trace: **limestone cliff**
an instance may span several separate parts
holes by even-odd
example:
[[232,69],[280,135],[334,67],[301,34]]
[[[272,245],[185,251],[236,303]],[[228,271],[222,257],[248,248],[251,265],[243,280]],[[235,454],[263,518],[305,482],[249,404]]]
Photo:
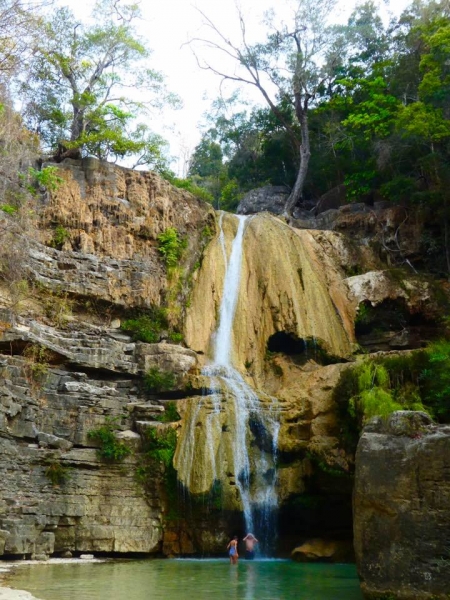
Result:
[[[148,308],[165,305],[187,292],[190,266],[201,257],[202,231],[208,222],[213,227],[210,208],[192,196],[171,186],[155,174],[135,172],[91,159],[65,162],[58,171],[64,182],[55,193],[40,196],[38,209],[39,227],[26,235],[2,212],[2,225],[15,231],[21,263],[13,266],[29,283],[3,278],[0,287],[0,440],[2,487],[0,502],[0,555],[45,556],[55,553],[91,551],[113,553],[158,553],[162,549],[167,502],[162,481],[162,468],[155,463],[152,486],[145,486],[135,476],[143,459],[141,437],[148,424],[156,427],[165,407],[143,388],[143,374],[152,368],[174,374],[181,389],[184,374],[197,366],[196,354],[180,345],[139,343],[118,328],[132,307]],[[169,300],[171,284],[166,268],[157,247],[157,235],[172,226],[188,241],[180,284]],[[109,421],[119,430],[117,434],[133,451],[122,464],[102,460],[89,433]],[[53,243],[56,225],[64,229],[64,243]]]
[[[81,551],[186,554],[220,552],[228,532],[242,527],[241,505],[232,466],[231,434],[241,415],[229,405],[229,413],[217,413],[212,382],[200,369],[210,362],[223,288],[225,265],[237,227],[235,216],[215,214],[209,206],[151,173],[135,172],[90,159],[64,162],[59,170],[64,182],[55,193],[43,193],[38,201],[36,231],[17,235],[24,281],[0,281],[0,446],[4,484],[0,497],[0,554],[34,556]],[[342,232],[292,228],[279,219],[261,213],[246,222],[240,288],[233,327],[234,363],[246,384],[254,388],[268,412],[275,408],[279,423],[277,492],[280,503],[280,543],[288,552],[308,537],[332,532],[336,541],[351,535],[351,507],[353,451],[343,443],[342,418],[333,391],[360,346],[416,348],[423,340],[417,325],[436,326],[432,287],[426,282],[392,275],[371,248],[357,245]],[[152,463],[152,479],[144,484],[136,476],[148,467],[145,446],[147,431],[176,430],[177,446],[174,463],[180,480],[192,494],[182,513],[172,514],[178,498],[167,481],[167,468],[159,461]],[[142,343],[120,327],[134,309],[150,314],[155,307],[170,309],[171,325],[184,334],[184,341],[173,344],[162,326],[156,343]],[[122,465],[103,461],[89,432],[112,421],[132,451]],[[158,235],[174,227],[187,245],[175,275],[168,272],[158,248]],[[146,390],[143,377],[149,370],[174,376],[165,390]],[[372,340],[388,301],[407,321],[387,322],[381,340]],[[253,468],[267,441],[253,421],[251,457]],[[176,415],[170,423],[160,423],[170,400],[176,403]],[[361,317],[370,311],[371,322],[361,329]],[[61,481],[52,481],[52,470],[65,474]],[[1,214],[2,223],[10,224],[12,217]],[[56,239],[57,226],[63,229],[63,239]],[[270,468],[258,476],[270,478]]]
[[[252,364],[251,373],[256,383],[262,380],[263,362],[269,339],[273,334],[283,331],[307,342],[321,344],[330,354],[344,358],[350,356],[354,339],[353,322],[348,308],[347,289],[338,268],[321,243],[325,235],[303,230],[294,230],[281,221],[267,214],[262,214],[249,219],[244,239],[244,257],[242,266],[241,285],[233,328],[233,336],[235,353],[234,362],[244,372],[246,364]],[[208,245],[194,288],[186,319],[186,341],[192,349],[207,349],[217,324],[217,312],[223,290],[224,270],[224,257],[219,237]],[[237,223],[232,216],[224,216],[225,247],[228,254]]]

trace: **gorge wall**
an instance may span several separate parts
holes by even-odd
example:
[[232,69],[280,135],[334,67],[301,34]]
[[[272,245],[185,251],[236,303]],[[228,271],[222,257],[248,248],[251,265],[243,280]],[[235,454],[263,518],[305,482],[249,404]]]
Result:
[[[37,208],[38,222],[33,232],[16,234],[28,284],[2,282],[0,289],[0,467],[4,483],[0,500],[0,553],[4,556],[38,556],[89,551],[126,554],[221,554],[229,534],[242,528],[242,506],[235,488],[237,475],[226,461],[225,440],[234,436],[233,426],[220,415],[214,436],[208,428],[214,409],[211,382],[203,369],[211,362],[227,260],[237,228],[237,217],[216,214],[209,206],[153,174],[128,170],[90,159],[64,162],[59,170],[64,182],[53,194],[42,193]],[[352,536],[352,499],[355,441],[348,443],[345,423],[347,407],[336,394],[341,381],[361,353],[411,350],[437,334],[439,308],[434,288],[427,279],[391,271],[368,239],[355,241],[341,232],[293,227],[265,212],[246,220],[239,291],[232,331],[232,361],[246,385],[254,389],[265,407],[276,401],[279,420],[276,490],[279,506],[279,553],[287,554],[304,542],[318,537],[330,543],[348,543]],[[140,341],[122,324],[139,314],[155,314],[163,307],[167,318],[151,343]],[[131,450],[122,462],[106,461],[91,433],[106,425]],[[159,250],[158,235],[173,227],[186,246],[176,268],[168,269]],[[366,552],[364,516],[356,529],[358,561],[369,591],[371,555]],[[177,444],[165,447],[185,488],[178,491],[164,454],[150,445],[159,434]],[[362,507],[368,482],[374,475],[368,462],[357,477],[356,507]],[[366,430],[357,456],[378,456],[379,447],[368,442],[379,434]],[[172,375],[164,390],[145,386],[148,372]],[[186,473],[183,461],[187,446],[192,455],[193,472]],[[253,422],[250,452],[257,452],[258,430]],[[213,472],[210,456],[222,467]],[[3,214],[1,222],[8,226],[12,217]],[[58,226],[66,234],[55,242]],[[409,453],[408,438],[401,452]],[[388,213],[385,227],[393,227]]]

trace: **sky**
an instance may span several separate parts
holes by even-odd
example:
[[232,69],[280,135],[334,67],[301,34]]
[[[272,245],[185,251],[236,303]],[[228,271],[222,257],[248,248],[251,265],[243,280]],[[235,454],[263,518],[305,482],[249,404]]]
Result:
[[[159,115],[154,115],[153,121],[149,124],[153,130],[165,137],[170,143],[170,155],[176,157],[171,168],[181,176],[185,175],[187,159],[201,138],[201,124],[203,115],[211,107],[211,102],[219,96],[220,78],[211,73],[200,69],[191,48],[187,43],[193,37],[204,35],[205,31],[202,27],[203,19],[199,11],[203,11],[221,30],[232,36],[238,32],[236,2],[238,2],[248,24],[249,36],[256,36],[263,30],[260,25],[264,11],[275,5],[279,7],[290,0],[141,0],[140,5],[144,17],[138,28],[152,50],[151,66],[165,74],[168,88],[180,96],[183,102],[183,107],[176,111],[164,110],[164,119]],[[95,0],[57,0],[58,4],[69,6],[80,19],[87,18]],[[397,15],[409,4],[410,0],[392,0],[389,8],[386,1],[382,0],[380,4],[385,15],[390,11]],[[354,7],[356,0],[339,0],[339,19],[344,20]],[[254,96],[255,101],[260,99]]]

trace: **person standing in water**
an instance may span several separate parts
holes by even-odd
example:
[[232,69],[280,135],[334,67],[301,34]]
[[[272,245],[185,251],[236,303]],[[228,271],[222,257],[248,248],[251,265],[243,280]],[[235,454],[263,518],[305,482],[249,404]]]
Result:
[[256,538],[252,533],[248,533],[243,539],[245,543],[245,559],[248,560],[253,560],[255,556],[255,544],[259,543],[258,542]]
[[239,555],[238,554],[238,536],[234,536],[234,538],[228,543],[227,548],[229,550],[230,564],[237,564]]

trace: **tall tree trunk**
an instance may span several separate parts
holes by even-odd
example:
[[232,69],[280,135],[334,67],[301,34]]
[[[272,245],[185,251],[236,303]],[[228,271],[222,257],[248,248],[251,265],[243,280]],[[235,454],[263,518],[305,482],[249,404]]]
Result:
[[294,186],[285,204],[283,215],[287,217],[291,217],[295,208],[301,199],[303,194],[303,189],[308,169],[309,162],[311,154],[310,149],[309,129],[306,111],[305,110],[299,119],[299,121],[301,128],[301,144],[299,153],[300,155],[300,161],[299,168]]
[[84,110],[77,105],[78,104],[73,103],[73,119],[71,127],[71,135],[70,142],[76,142],[84,130]]

